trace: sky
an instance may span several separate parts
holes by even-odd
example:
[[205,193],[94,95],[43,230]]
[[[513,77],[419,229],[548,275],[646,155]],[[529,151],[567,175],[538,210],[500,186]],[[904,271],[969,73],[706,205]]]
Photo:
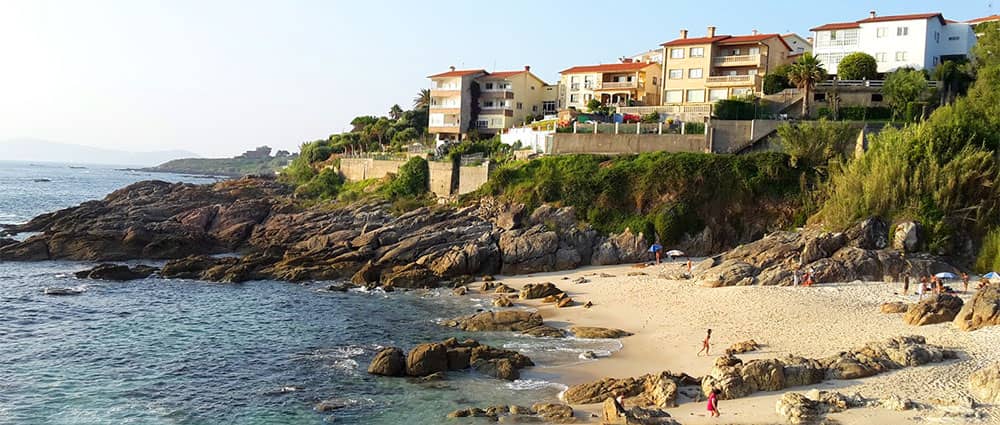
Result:
[[1000,12],[1000,6],[985,0],[902,0],[884,1],[838,0],[835,6],[772,0],[692,2],[642,0],[625,2],[508,0],[504,2],[440,1],[173,0],[169,1],[137,0],[0,0],[0,140],[30,138],[130,151],[187,150],[208,157],[233,155],[260,145],[296,151],[300,144],[347,130],[353,116],[386,114],[393,103],[409,108],[418,90],[429,87],[428,75],[444,71],[450,66],[496,70],[519,69],[528,64],[545,81],[556,82],[560,70],[577,65],[615,62],[618,57],[642,52],[674,38],[683,27],[693,36],[703,36],[708,25],[715,25],[719,34],[744,34],[756,29],[762,32],[796,32],[808,37],[808,29],[823,23],[864,19],[872,8],[882,15],[941,11],[948,19],[965,20]]

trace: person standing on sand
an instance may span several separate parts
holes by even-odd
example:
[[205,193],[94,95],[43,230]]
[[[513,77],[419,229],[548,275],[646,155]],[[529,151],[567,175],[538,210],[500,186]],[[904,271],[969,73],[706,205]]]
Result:
[[692,262],[689,257],[687,260],[687,264],[688,274],[691,275],[692,275],[692,269],[693,271]]
[[918,296],[918,300],[922,300],[925,290],[926,292],[927,286],[927,280],[926,276],[922,276],[924,277],[921,277],[920,282],[917,289]]
[[718,396],[719,390],[713,388],[710,392],[708,398],[707,410],[709,411],[711,417],[719,417],[720,413],[718,407]]
[[910,278],[909,273],[905,272],[904,272],[902,277],[903,285],[903,296],[908,295],[909,286],[909,282]]
[[961,278],[963,283],[963,293],[968,292],[969,278],[968,274],[964,272],[961,274]]
[[702,348],[699,351],[697,355],[700,356],[703,351],[707,357],[709,355],[710,345],[710,341],[712,330],[708,328],[707,333],[707,334],[703,342]]
[[792,277],[793,287],[795,287],[799,286],[800,281],[799,276],[799,272],[797,269],[793,269],[792,272]]

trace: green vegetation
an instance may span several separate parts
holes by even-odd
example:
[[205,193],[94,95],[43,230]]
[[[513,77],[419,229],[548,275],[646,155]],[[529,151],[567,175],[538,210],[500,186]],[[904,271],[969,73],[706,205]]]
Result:
[[814,122],[804,122],[797,124],[784,124],[778,127],[777,131],[779,142],[783,149],[790,157],[790,162],[793,167],[800,165],[807,167],[824,167],[832,161],[841,162],[846,160],[849,148],[853,147],[858,131],[846,123],[828,121],[824,119]]
[[396,199],[404,197],[416,197],[424,194],[428,192],[429,184],[429,168],[426,160],[419,157],[413,157],[400,167],[396,176],[387,184],[380,189],[389,199]]
[[790,65],[783,65],[766,74],[763,79],[763,91],[765,95],[770,95],[778,93],[792,86],[788,78],[788,73],[790,69]]
[[789,81],[802,91],[804,96],[802,108],[802,117],[809,117],[810,92],[811,94],[817,83],[826,79],[827,73],[822,64],[811,52],[804,52],[796,61],[790,65],[787,75]]
[[[845,121],[889,121],[892,117],[892,109],[885,107],[844,106],[839,107],[837,119]],[[834,120],[833,111],[824,107],[817,111],[819,117]]]
[[857,52],[846,55],[838,64],[838,78],[842,80],[871,80],[876,79],[878,75],[876,59],[870,55],[862,52]]
[[235,177],[239,177],[247,175],[273,175],[284,167],[295,157],[282,150],[275,156],[270,156],[270,148],[261,146],[259,155],[247,155],[257,151],[250,151],[239,156],[231,158],[191,158],[174,160],[152,167],[143,169],[143,171],[158,172]]
[[892,107],[894,114],[894,118],[901,117],[906,121],[913,122],[918,115],[922,115],[924,104],[917,102],[926,96],[928,88],[926,76],[922,71],[906,69],[901,69],[887,75],[883,88],[883,93]]
[[724,120],[751,120],[755,118],[757,109],[755,103],[746,100],[736,99],[724,99],[716,102],[712,112],[716,118]]
[[663,243],[677,242],[684,233],[695,234],[711,219],[712,224],[740,228],[748,218],[740,214],[740,204],[749,209],[766,202],[798,204],[800,197],[800,174],[806,172],[789,167],[787,155],[776,153],[760,153],[736,156],[694,153],[666,153],[661,152],[629,156],[572,155],[545,157],[536,160],[512,162],[500,167],[487,184],[472,196],[493,195],[512,201],[522,202],[532,208],[547,202],[574,207],[579,218],[586,220],[600,232],[620,232],[626,228],[651,234],[655,233]]

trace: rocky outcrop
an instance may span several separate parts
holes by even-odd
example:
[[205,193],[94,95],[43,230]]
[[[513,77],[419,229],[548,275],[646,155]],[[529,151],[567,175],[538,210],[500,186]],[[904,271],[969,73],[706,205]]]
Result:
[[909,304],[904,302],[889,302],[883,303],[880,307],[880,311],[885,314],[906,313],[909,308]]
[[758,350],[760,346],[757,342],[751,339],[749,340],[738,342],[731,345],[725,352],[727,354],[739,354]]
[[1000,363],[993,363],[971,374],[969,380],[969,387],[973,395],[982,403],[996,404],[1000,404]]
[[595,327],[575,326],[568,329],[576,338],[595,339],[613,339],[625,337],[633,335],[632,333],[619,329]]
[[114,281],[126,281],[146,278],[156,273],[157,269],[153,267],[139,265],[132,267],[116,264],[101,264],[90,269],[74,273],[76,278],[85,279],[105,280]]
[[489,421],[518,423],[576,423],[572,408],[566,405],[549,403],[537,403],[530,407],[515,405],[498,405],[485,408],[471,407],[457,410],[447,414],[447,418],[451,419],[472,417],[489,419]]
[[784,394],[776,403],[776,411],[787,423],[795,425],[804,424],[820,424],[828,413],[840,412],[850,408],[864,406],[867,401],[857,395],[849,397],[837,392],[833,392],[813,390],[805,394],[790,392]]
[[524,331],[542,325],[542,319],[539,313],[516,310],[504,310],[496,312],[489,311],[450,320],[444,323],[446,326],[458,328],[467,331]]
[[1000,285],[992,284],[978,291],[969,302],[963,305],[961,309],[955,317],[953,323],[957,328],[968,331],[979,329],[984,327],[1000,325]]
[[918,326],[948,322],[954,320],[963,306],[963,302],[961,298],[954,296],[945,294],[941,294],[928,298],[910,306],[903,317],[904,322],[908,324]]
[[609,398],[604,401],[602,410],[601,421],[601,425],[652,425],[656,424],[667,425],[679,425],[679,422],[673,420],[668,412],[658,409],[647,409],[640,407],[634,407],[627,410],[622,406],[615,402],[613,398]]
[[718,389],[722,399],[733,399],[747,396],[758,391],[775,391],[795,386],[812,385],[827,379],[852,379],[861,378],[900,368],[925,364],[956,357],[955,353],[937,346],[927,344],[922,336],[895,337],[887,341],[870,343],[860,347],[821,359],[810,359],[790,356],[783,359],[758,359],[745,362],[731,355],[719,357],[709,374],[702,378],[702,390],[706,395],[713,389]]
[[567,402],[573,404],[587,404],[598,403],[618,395],[626,397],[628,403],[644,407],[653,406],[661,408],[675,407],[678,388],[682,386],[699,386],[699,380],[684,374],[674,374],[668,371],[657,374],[649,374],[638,377],[620,378],[607,378],[594,382],[572,386],[563,393],[563,399]]
[[410,376],[426,376],[434,373],[448,371],[448,356],[447,349],[443,344],[437,343],[419,344],[411,350],[406,359],[406,373]]
[[893,236],[892,248],[898,251],[905,252],[915,252],[919,250],[921,246],[920,234],[921,230],[919,223],[911,221],[897,224]]
[[642,233],[635,234],[628,227],[623,233],[605,238],[601,238],[595,246],[591,263],[595,265],[604,265],[642,262],[649,259],[650,255],[647,250],[650,244]]
[[394,347],[389,347],[379,351],[371,362],[368,369],[368,373],[376,375],[387,376],[404,376],[406,373],[406,357],[401,349]]
[[519,294],[519,299],[533,299],[544,298],[550,296],[554,296],[565,293],[552,283],[542,283],[540,284],[528,284],[523,286]]
[[567,335],[563,330],[546,325],[543,325],[535,327],[526,330],[522,332],[522,334],[535,337],[563,338]]

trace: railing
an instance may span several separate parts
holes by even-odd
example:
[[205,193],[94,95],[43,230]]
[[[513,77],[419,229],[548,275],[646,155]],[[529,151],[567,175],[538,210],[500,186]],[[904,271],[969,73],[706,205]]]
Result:
[[460,90],[462,86],[455,84],[443,84],[439,85],[433,85],[430,90]]
[[617,113],[624,114],[645,115],[653,112],[671,115],[689,113],[700,113],[707,114],[711,113],[712,106],[710,105],[674,105],[652,106],[617,107]]
[[[594,122],[586,123],[574,122],[572,128],[565,132],[579,134],[633,134],[637,135],[648,134],[686,134],[685,131],[686,126],[681,123],[675,122],[673,126],[669,123],[662,122],[652,123],[598,123]],[[705,133],[698,134],[704,134],[708,131],[704,129]]]
[[632,81],[630,82],[601,82],[598,88],[601,89],[633,89],[639,87],[638,81]]
[[741,55],[717,56],[713,58],[713,64],[717,66],[736,66],[750,64],[759,64],[761,61],[761,54],[751,54],[749,55]]
[[726,76],[709,76],[706,81],[708,83],[751,83],[755,81],[756,75],[728,75]]
[[457,104],[445,104],[437,103],[439,104],[432,103],[430,106],[431,109],[456,109],[461,107],[461,105],[456,103]]
[[458,123],[437,123],[431,122],[427,125],[430,127],[458,127],[461,125]]
[[460,166],[466,166],[478,165],[485,161],[485,155],[482,153],[471,154],[461,155],[460,160]]
[[[880,88],[884,86],[884,80],[828,80],[819,82],[816,86],[821,88],[842,87],[863,87]],[[927,82],[928,88],[938,88],[941,86],[941,82],[932,80]]]

